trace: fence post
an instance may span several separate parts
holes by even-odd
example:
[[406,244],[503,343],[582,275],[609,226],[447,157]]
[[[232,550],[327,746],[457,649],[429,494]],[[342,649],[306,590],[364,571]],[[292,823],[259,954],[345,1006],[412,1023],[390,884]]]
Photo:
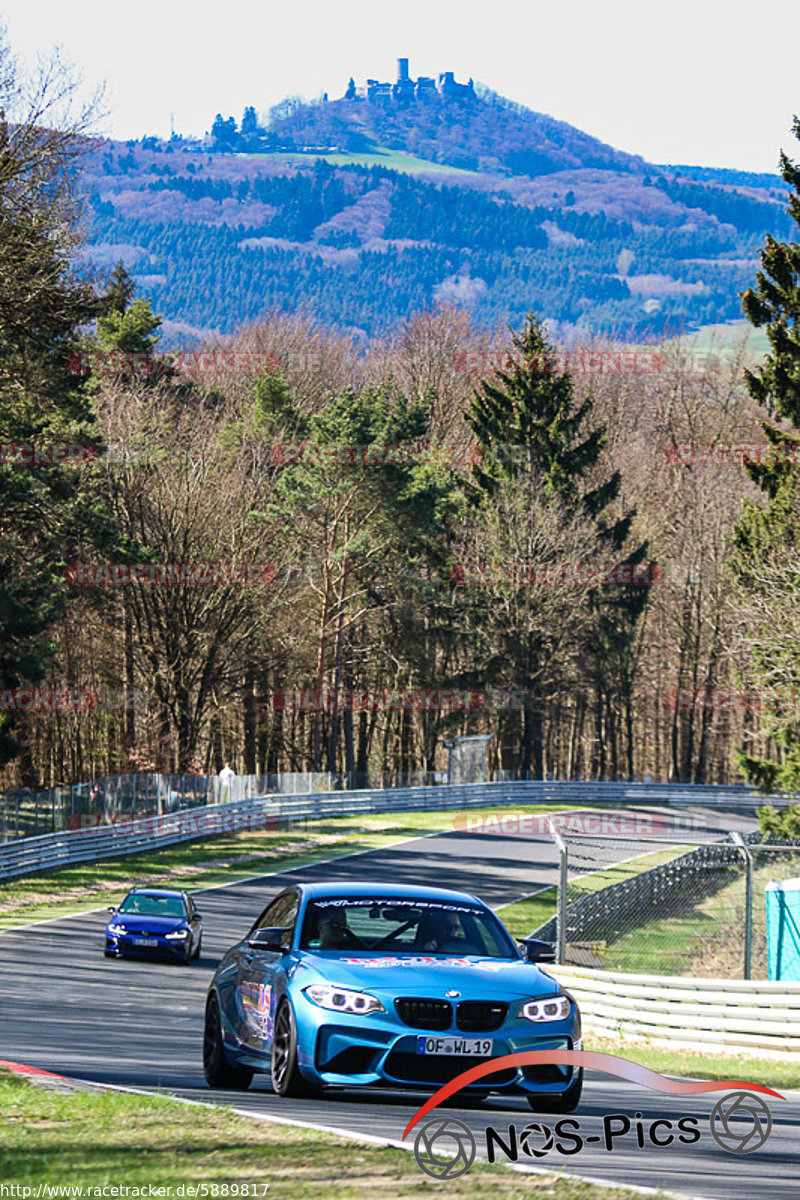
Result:
[[556,939],[556,959],[559,964],[565,963],[566,945],[567,903],[568,859],[568,849],[563,839],[553,826],[552,822],[548,821],[549,830],[559,853],[559,878],[557,900]]
[[751,980],[752,934],[753,880],[754,862],[752,853],[739,831],[732,831],[731,837],[743,854],[745,859],[746,872],[745,879],[745,931],[744,954],[744,979]]

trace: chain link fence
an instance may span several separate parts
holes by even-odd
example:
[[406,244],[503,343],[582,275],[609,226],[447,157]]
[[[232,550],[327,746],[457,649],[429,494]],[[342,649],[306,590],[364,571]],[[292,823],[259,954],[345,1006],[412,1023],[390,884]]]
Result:
[[43,789],[18,788],[0,794],[0,843],[14,839],[113,824],[117,821],[169,815],[203,806],[237,802],[273,792],[292,795],[329,791],[333,784],[328,772],[307,772],[237,776],[227,779],[215,775],[146,773],[139,771],[65,786]]
[[795,880],[800,893],[800,841],[762,840],[761,834],[727,834],[707,840],[666,835],[621,837],[554,832],[561,860],[556,915],[534,933],[558,945],[558,962],[615,971],[649,974],[739,979],[789,978],[768,968],[767,885]]

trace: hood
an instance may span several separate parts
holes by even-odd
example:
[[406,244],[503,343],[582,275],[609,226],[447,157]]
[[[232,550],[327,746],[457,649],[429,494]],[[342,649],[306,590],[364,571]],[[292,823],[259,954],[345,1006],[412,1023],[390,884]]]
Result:
[[167,917],[130,913],[115,913],[109,920],[108,924],[121,925],[127,930],[159,934],[164,934],[187,924],[187,917]]
[[533,996],[554,994],[560,990],[559,982],[541,970],[537,965],[519,960],[488,958],[476,956],[434,956],[417,953],[389,955],[365,955],[304,952],[301,966],[328,982],[373,992],[389,992],[393,997],[398,995],[445,998],[447,990],[458,990],[462,999],[523,998]]

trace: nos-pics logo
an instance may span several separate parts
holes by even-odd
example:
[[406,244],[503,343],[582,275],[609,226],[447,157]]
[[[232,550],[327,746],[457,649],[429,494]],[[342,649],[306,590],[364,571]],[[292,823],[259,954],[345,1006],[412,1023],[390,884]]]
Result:
[[[758,1093],[765,1093],[783,1099],[782,1095],[765,1086],[738,1081],[694,1082],[673,1080],[627,1060],[593,1051],[527,1051],[494,1059],[469,1069],[438,1090],[408,1123],[404,1139],[426,1114],[470,1083],[503,1069],[546,1062],[601,1070],[649,1088],[677,1096],[722,1090],[729,1093],[717,1101],[709,1117],[709,1128],[715,1143],[727,1152],[741,1156],[759,1150],[770,1136],[773,1121],[770,1109]],[[566,1156],[575,1155],[591,1142],[611,1153],[622,1140],[627,1147],[642,1150],[670,1145],[677,1141],[688,1146],[700,1141],[699,1116],[687,1116],[646,1120],[638,1111],[633,1119],[622,1113],[608,1114],[602,1118],[602,1132],[583,1133],[579,1119],[567,1116],[551,1125],[533,1121],[520,1129],[512,1123],[503,1131],[487,1126],[481,1133],[489,1163],[500,1157],[516,1162],[522,1155],[537,1161],[554,1152]],[[470,1170],[477,1153],[476,1134],[466,1125],[453,1117],[438,1115],[420,1126],[414,1142],[415,1159],[424,1173],[438,1180],[456,1179]]]

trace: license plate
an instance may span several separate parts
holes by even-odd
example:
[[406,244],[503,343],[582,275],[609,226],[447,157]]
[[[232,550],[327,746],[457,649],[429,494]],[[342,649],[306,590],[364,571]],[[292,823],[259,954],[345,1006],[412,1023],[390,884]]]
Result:
[[493,1055],[493,1039],[418,1036],[417,1043],[417,1054],[452,1056],[488,1057]]
[[133,944],[139,946],[151,947],[158,946],[158,939],[140,938],[133,938]]

